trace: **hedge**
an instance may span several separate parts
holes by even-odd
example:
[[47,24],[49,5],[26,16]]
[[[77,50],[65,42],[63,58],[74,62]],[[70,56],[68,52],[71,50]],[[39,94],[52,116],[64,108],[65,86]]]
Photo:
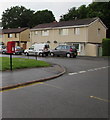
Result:
[[102,40],[102,55],[105,56],[110,56],[110,39],[108,38],[106,38]]

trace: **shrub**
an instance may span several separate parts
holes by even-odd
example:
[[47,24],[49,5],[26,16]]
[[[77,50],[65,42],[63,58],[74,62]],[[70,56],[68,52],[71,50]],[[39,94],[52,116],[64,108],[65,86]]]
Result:
[[109,38],[105,38],[104,40],[103,38],[102,45],[102,55],[105,56],[110,56],[110,39]]

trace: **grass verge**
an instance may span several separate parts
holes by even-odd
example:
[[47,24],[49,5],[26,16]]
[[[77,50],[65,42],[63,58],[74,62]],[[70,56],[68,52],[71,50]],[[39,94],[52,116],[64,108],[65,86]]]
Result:
[[[13,58],[12,61],[13,61],[12,66],[13,70],[18,69],[28,68],[39,67],[47,67],[52,66],[50,64],[44,61],[41,61],[32,59],[18,58]],[[10,70],[10,58],[6,57],[0,57],[0,64],[1,62],[0,67],[0,71]]]

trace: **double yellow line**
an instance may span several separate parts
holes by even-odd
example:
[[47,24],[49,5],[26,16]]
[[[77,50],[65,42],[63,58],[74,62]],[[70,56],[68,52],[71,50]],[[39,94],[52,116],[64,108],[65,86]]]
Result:
[[12,88],[1,90],[0,91],[1,92],[10,91],[8,90],[13,90],[21,88],[32,85],[39,84],[43,84],[43,82],[35,82],[37,83],[33,83],[26,85],[20,86]]
[[92,98],[102,101],[106,102],[110,102],[110,100],[103,99],[95,96],[90,96],[90,98]]

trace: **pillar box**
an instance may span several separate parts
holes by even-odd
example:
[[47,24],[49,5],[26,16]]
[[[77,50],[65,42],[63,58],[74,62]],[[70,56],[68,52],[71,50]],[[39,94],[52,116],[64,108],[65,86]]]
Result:
[[7,53],[15,53],[15,42],[13,41],[9,41],[7,44]]

